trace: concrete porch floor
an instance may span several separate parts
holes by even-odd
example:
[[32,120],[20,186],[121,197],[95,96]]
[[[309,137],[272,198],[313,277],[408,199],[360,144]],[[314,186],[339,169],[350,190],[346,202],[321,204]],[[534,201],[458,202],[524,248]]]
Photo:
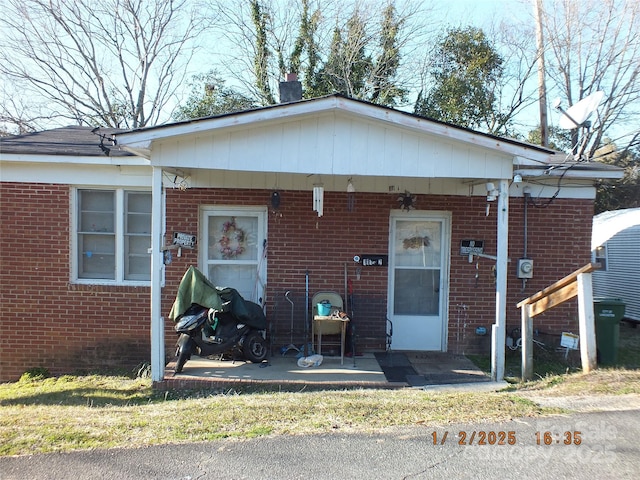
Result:
[[342,365],[339,357],[324,356],[321,365],[314,367],[299,367],[293,351],[285,355],[274,355],[262,364],[256,364],[243,360],[219,360],[194,356],[186,363],[182,372],[174,376],[175,362],[170,362],[167,367],[164,381],[157,387],[169,389],[181,389],[227,387],[246,385],[285,386],[292,388],[311,386],[318,388],[397,388],[410,387],[426,389],[448,389],[497,390],[507,385],[503,382],[493,382],[466,357],[444,352],[395,352],[378,354],[368,353],[352,358],[345,357]]

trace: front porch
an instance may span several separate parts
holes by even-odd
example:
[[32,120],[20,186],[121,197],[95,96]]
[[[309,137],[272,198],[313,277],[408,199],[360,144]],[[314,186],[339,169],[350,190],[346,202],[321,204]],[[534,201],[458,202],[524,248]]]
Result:
[[[278,309],[275,300],[305,282],[304,318],[308,318],[309,296],[321,291],[348,292],[347,281],[355,281],[356,299],[358,333],[373,340],[365,348],[384,349],[386,320],[395,324],[394,347],[409,350],[424,348],[430,351],[471,351],[479,329],[490,334],[493,380],[504,378],[504,350],[508,304],[514,304],[518,289],[507,290],[510,198],[523,198],[522,213],[530,201],[523,183],[535,178],[536,197],[556,201],[558,219],[569,209],[592,207],[593,179],[602,177],[603,171],[565,170],[566,156],[549,149],[481,133],[336,95],[123,133],[116,137],[119,147],[147,159],[151,168],[152,214],[151,251],[151,352],[152,378],[159,383],[167,382],[164,338],[166,326],[163,315],[171,298],[167,292],[177,284],[184,268],[194,264],[220,285],[232,285],[246,298],[265,307],[270,320],[279,332],[292,330],[288,305]],[[574,235],[564,229],[557,242],[545,249],[544,265],[553,265],[556,257],[565,262],[567,247],[576,248],[573,239],[580,238],[581,215],[573,215]],[[171,236],[192,238],[188,249],[166,257]],[[571,180],[581,189],[560,189],[560,180]],[[417,373],[419,383],[430,383],[432,376]],[[463,243],[475,244],[478,251],[465,251]],[[531,218],[549,221],[549,211]],[[246,381],[266,381],[253,372]],[[453,314],[453,298],[463,313]],[[365,265],[364,256],[378,260]],[[571,239],[572,244],[565,247],[563,238]],[[293,312],[298,325],[302,317]],[[463,320],[472,311],[473,319]]]
[[389,353],[367,353],[351,358],[345,358],[343,365],[339,356],[324,356],[321,364],[316,367],[300,367],[294,354],[272,356],[261,364],[255,364],[242,359],[228,360],[194,357],[187,362],[182,373],[174,375],[175,361],[167,364],[164,380],[155,384],[158,390],[224,388],[255,386],[276,387],[285,389],[380,388],[403,388],[410,387],[428,389],[449,387],[454,388],[490,389],[496,390],[504,386],[504,382],[491,382],[491,378],[479,369],[465,356],[443,352],[393,352]]

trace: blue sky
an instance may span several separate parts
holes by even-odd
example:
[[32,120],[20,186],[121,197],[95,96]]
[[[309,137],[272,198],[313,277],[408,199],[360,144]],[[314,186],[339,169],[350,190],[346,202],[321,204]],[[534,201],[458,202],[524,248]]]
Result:
[[442,15],[443,23],[455,25],[459,24],[464,25],[473,25],[485,28],[493,22],[499,22],[499,20],[516,16],[522,18],[527,18],[532,16],[533,12],[533,0],[440,0],[433,0],[433,5]]

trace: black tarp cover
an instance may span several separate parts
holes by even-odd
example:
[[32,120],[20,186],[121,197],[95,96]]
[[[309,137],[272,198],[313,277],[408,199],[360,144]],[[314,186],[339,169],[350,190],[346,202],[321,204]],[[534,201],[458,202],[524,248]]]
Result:
[[245,300],[235,289],[228,287],[215,287],[195,266],[190,266],[185,273],[180,283],[176,297],[168,317],[175,322],[194,304],[232,314],[239,322],[261,330],[266,329],[267,321],[262,309],[258,304]]

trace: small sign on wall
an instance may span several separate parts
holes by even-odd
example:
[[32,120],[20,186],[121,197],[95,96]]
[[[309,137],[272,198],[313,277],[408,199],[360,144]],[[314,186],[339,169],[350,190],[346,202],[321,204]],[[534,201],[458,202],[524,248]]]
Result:
[[561,347],[574,350],[578,350],[579,340],[579,336],[575,334],[567,332],[563,332],[561,336]]
[[484,240],[478,240],[466,239],[461,241],[460,250],[460,254],[465,256],[483,254],[484,252]]
[[354,257],[354,261],[363,265],[364,266],[388,266],[388,255],[380,255],[365,254]]
[[176,246],[187,248],[193,248],[196,243],[196,236],[191,234],[178,232],[174,232],[173,241],[173,245],[178,245]]

